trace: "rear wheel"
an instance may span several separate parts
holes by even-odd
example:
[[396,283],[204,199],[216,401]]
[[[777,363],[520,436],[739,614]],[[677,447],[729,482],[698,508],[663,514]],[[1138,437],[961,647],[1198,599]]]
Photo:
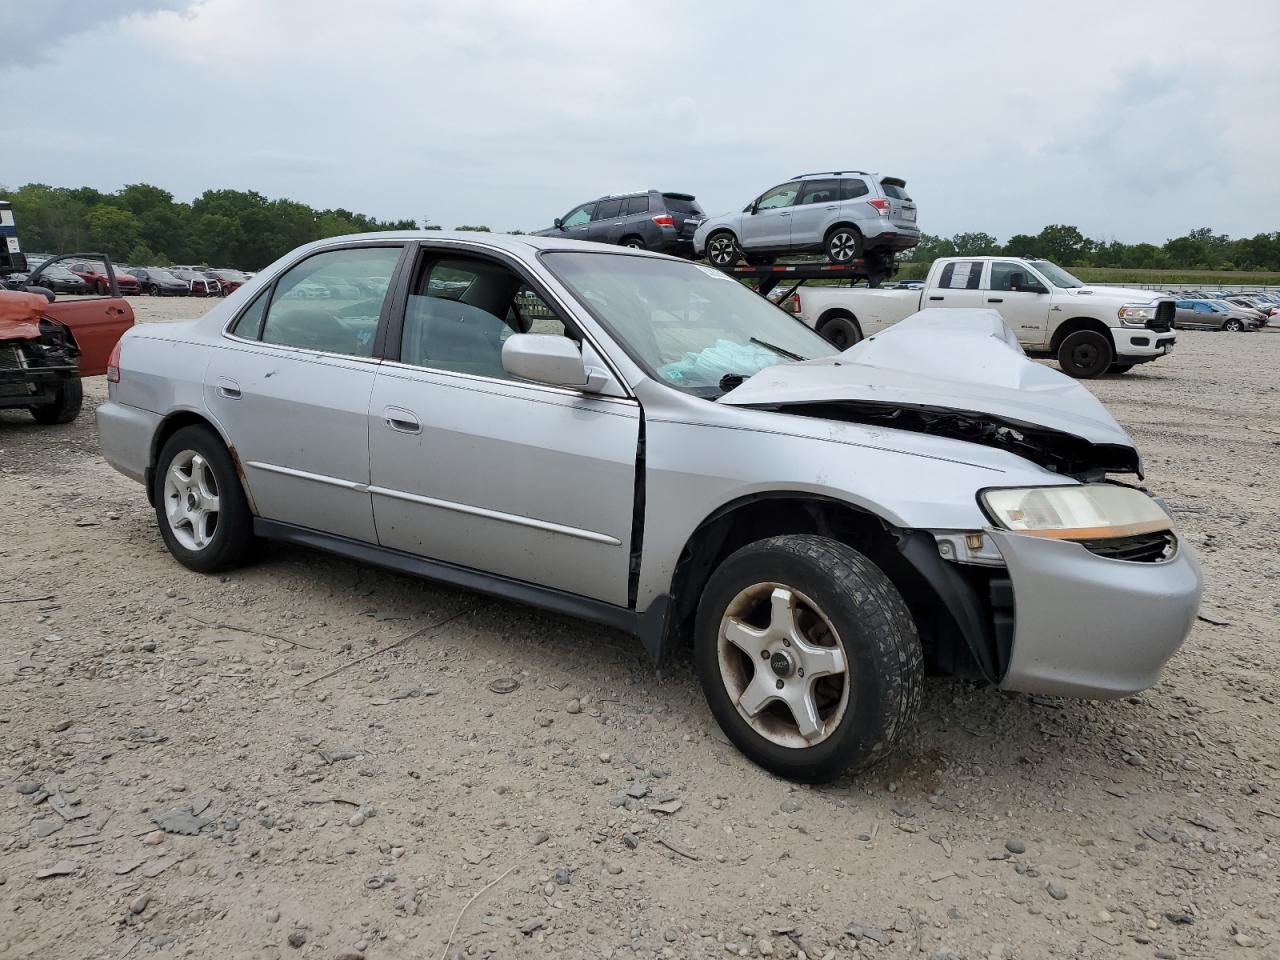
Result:
[[815,783],[867,767],[886,757],[911,726],[918,708],[922,681],[922,652],[913,619],[895,587],[873,562],[849,546],[817,535],[780,536],[748,545],[731,555],[713,573],[698,606],[695,655],[699,677],[713,715],[731,741],[754,762],[780,776]]
[[46,425],[71,423],[77,418],[82,408],[83,400],[83,392],[82,381],[77,377],[72,377],[64,382],[58,389],[55,399],[51,402],[29,408],[33,419],[38,423]]
[[647,249],[643,239],[637,236],[630,236],[625,238],[621,241],[621,245],[628,248],[642,250]]
[[152,284],[147,291],[151,296],[155,297],[161,295],[161,291],[159,285]]
[[847,264],[863,256],[863,238],[858,230],[851,227],[837,226],[829,232],[824,242],[825,251],[830,261],[839,264]]
[[1095,330],[1079,330],[1068,335],[1062,340],[1057,353],[1057,359],[1062,370],[1070,376],[1079,379],[1091,379],[1099,376],[1108,370],[1114,360],[1114,351],[1109,337]]
[[847,349],[863,339],[861,329],[855,318],[848,314],[841,312],[829,316],[823,320],[817,331],[834,346],[841,350]]
[[1228,319],[1223,325],[1223,329],[1230,332],[1239,332],[1243,330],[1243,325],[1241,321],[1237,319]]
[[712,235],[708,240],[706,248],[706,254],[708,261],[718,268],[730,267],[743,257],[736,238],[730,231],[722,231]]
[[219,437],[206,427],[190,426],[176,431],[163,446],[157,461],[153,483],[153,498],[162,536],[172,555],[185,566],[198,572],[208,573],[241,565],[248,560],[257,542],[252,530],[252,515],[230,455]]

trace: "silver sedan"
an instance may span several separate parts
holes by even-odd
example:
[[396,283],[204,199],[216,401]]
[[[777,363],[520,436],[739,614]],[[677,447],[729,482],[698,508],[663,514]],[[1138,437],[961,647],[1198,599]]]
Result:
[[1087,697],[1115,697],[1150,686],[1188,633],[1199,602],[1199,565],[1160,502],[1135,485],[1142,466],[1130,439],[1083,386],[1026,358],[996,313],[928,310],[842,353],[792,316],[716,270],[655,254],[547,238],[385,232],[322,241],[287,254],[198,320],[135,326],[113,354],[98,424],[107,461],[146,487],[166,547],[186,567],[207,573],[248,563],[262,539],[277,539],[590,619],[637,635],[656,661],[688,643],[713,715],[734,743],[756,762],[784,776],[816,782],[881,760],[911,727],[926,671],[986,680],[1005,689]]

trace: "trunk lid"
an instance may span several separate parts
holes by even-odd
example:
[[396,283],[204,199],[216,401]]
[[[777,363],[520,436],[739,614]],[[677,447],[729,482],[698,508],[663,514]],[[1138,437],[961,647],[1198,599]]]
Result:
[[662,196],[666,211],[673,217],[673,224],[678,236],[692,238],[698,226],[706,216],[693,195],[678,193],[670,193],[664,192]]

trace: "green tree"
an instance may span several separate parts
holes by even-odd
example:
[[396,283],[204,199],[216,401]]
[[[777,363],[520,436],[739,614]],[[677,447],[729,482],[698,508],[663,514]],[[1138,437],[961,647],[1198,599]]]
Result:
[[950,240],[957,256],[985,256],[999,253],[999,245],[996,238],[984,232],[969,232],[954,235]]
[[491,232],[489,226],[479,225],[463,225],[453,228],[457,231],[484,232]]
[[87,216],[89,239],[94,251],[105,253],[114,260],[125,260],[129,253],[140,240],[140,224],[137,217],[127,210],[105,203],[99,203],[90,209]]

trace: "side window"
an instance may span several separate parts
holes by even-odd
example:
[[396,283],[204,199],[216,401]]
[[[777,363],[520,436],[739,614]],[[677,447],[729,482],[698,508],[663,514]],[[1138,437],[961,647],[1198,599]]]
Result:
[[576,337],[565,325],[556,312],[518,274],[503,265],[480,258],[447,255],[428,259],[421,267],[407,300],[400,354],[403,363],[430,368],[503,379],[513,379],[502,367],[501,353],[504,340],[515,332]]
[[869,193],[869,189],[864,181],[860,179],[844,179],[840,181],[840,200],[844,201],[856,199],[865,196]]
[[982,271],[982,263],[973,261],[953,261],[945,265],[939,277],[938,287],[946,289],[961,289],[974,290],[978,289]]
[[992,262],[990,289],[994,291],[1003,291],[1014,292],[1027,287],[1028,281],[1034,279],[1029,277],[1024,267],[1019,264],[1011,262]]
[[1195,306],[1194,302],[1189,300],[1176,301],[1175,306],[1178,309],[1189,309],[1194,310]]
[[621,199],[603,200],[598,203],[594,214],[592,220],[597,221],[615,218],[619,216],[624,201]]
[[269,301],[270,287],[259,294],[254,300],[242,313],[229,332],[238,337],[255,340],[259,338],[262,321]]
[[800,189],[801,184],[793,182],[780,185],[771,189],[761,196],[756,205],[757,210],[775,209],[793,206]]
[[399,246],[342,249],[316,254],[289,269],[277,279],[260,337],[263,342],[360,357],[372,357],[374,336],[389,283],[403,249]]
[[650,196],[647,194],[628,197],[626,209],[626,215],[631,215],[648,214],[650,207]]
[[840,198],[840,180],[816,180],[805,182],[803,191],[797,205],[836,203]]
[[595,204],[592,202],[578,207],[573,210],[562,219],[562,227],[570,227],[582,225],[588,223],[591,219],[591,212]]

